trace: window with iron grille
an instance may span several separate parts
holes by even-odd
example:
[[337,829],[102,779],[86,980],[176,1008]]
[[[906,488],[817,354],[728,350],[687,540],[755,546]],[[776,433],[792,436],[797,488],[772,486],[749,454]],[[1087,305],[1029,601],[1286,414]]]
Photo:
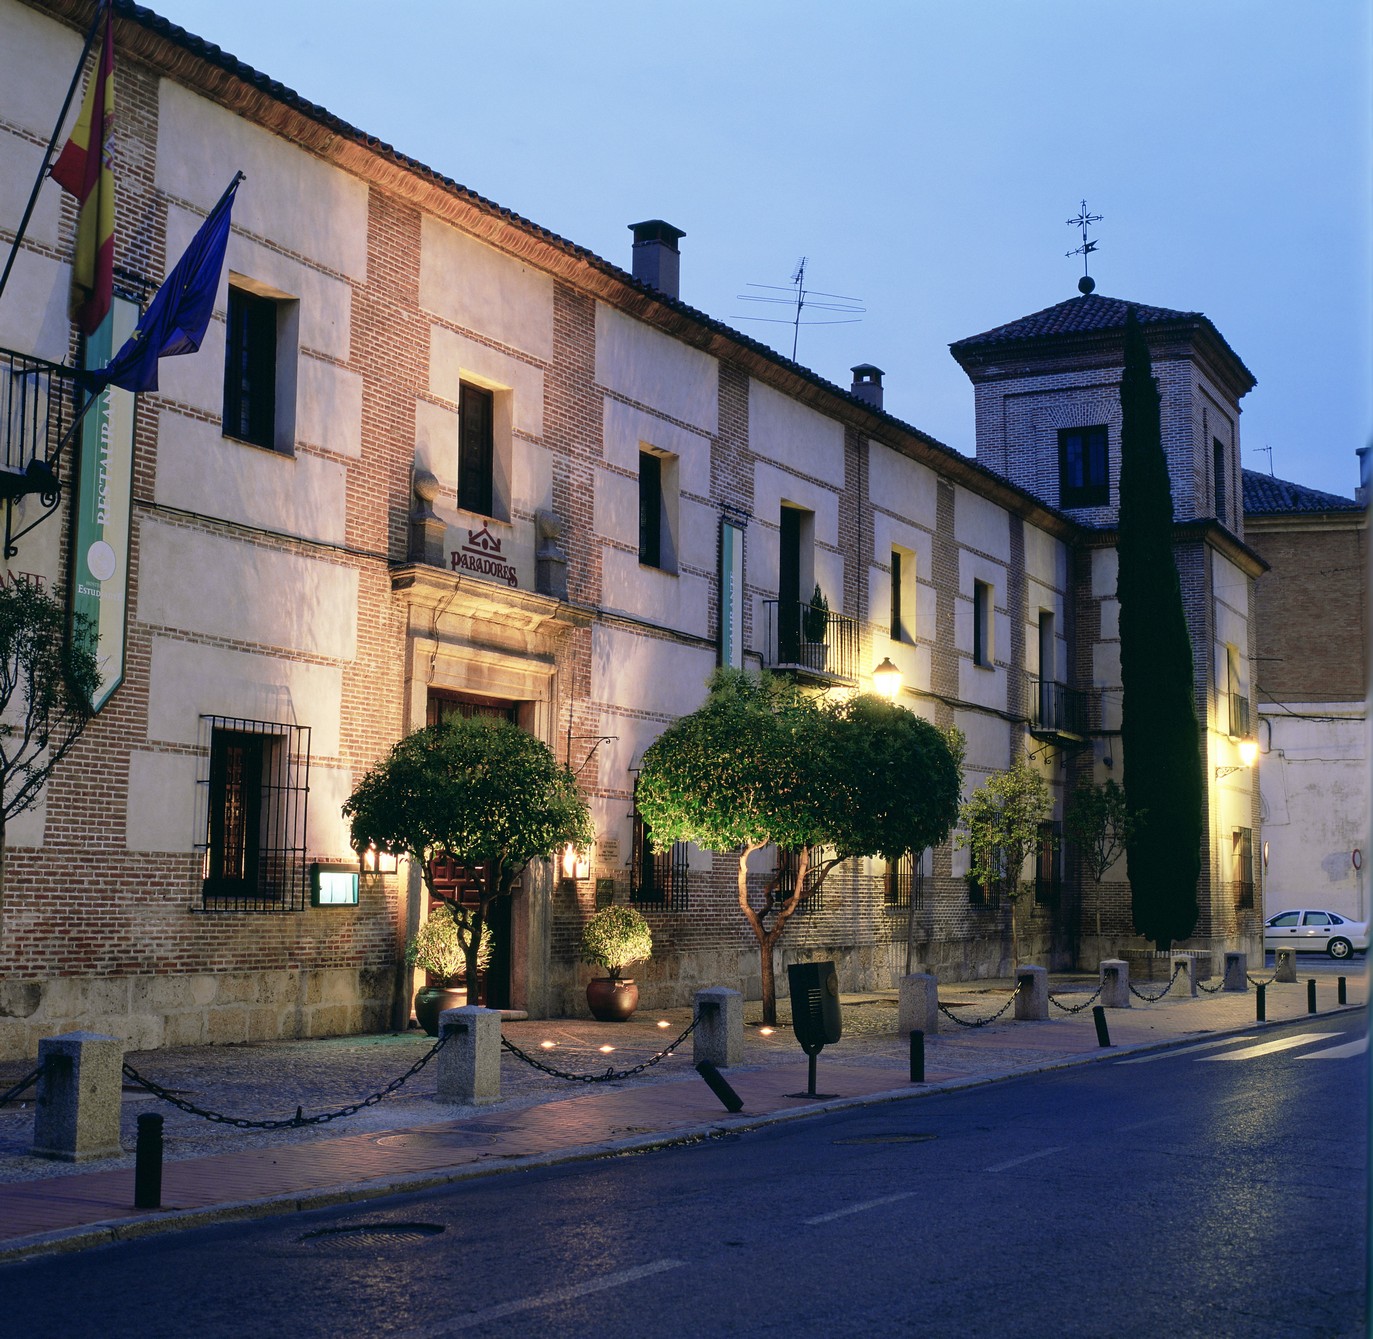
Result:
[[[832,854],[821,848],[812,848],[803,895],[797,905],[795,915],[816,914],[825,911],[825,867],[832,859]],[[779,902],[785,901],[793,893],[799,860],[799,851],[778,850],[777,857],[776,876],[778,881],[776,895]]]
[[1035,902],[1039,905],[1053,905],[1057,903],[1062,884],[1061,867],[1061,851],[1062,847],[1061,824],[1055,819],[1039,823],[1035,862]]
[[658,848],[652,840],[651,831],[635,806],[631,814],[633,822],[630,879],[630,902],[641,907],[653,907],[675,911],[685,910],[688,903],[688,843],[677,842],[664,849]]
[[1000,898],[1001,880],[993,880],[985,883],[969,872],[965,877],[968,892],[969,904],[973,906],[991,907],[999,904]]
[[1252,829],[1245,827],[1232,829],[1232,882],[1237,909],[1252,909],[1255,904],[1255,888],[1253,858],[1253,836]]
[[897,859],[887,861],[883,879],[884,907],[893,910],[903,910],[924,905],[924,884],[929,848],[919,853],[908,852]]
[[202,717],[203,774],[198,785],[204,801],[202,904],[207,911],[297,911],[308,906],[309,876],[305,842],[309,775],[310,728],[232,717]]

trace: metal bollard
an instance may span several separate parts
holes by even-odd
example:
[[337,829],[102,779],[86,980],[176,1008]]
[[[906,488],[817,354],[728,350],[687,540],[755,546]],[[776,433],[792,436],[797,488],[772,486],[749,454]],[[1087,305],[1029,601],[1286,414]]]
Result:
[[138,1115],[135,1157],[134,1208],[161,1208],[161,1195],[163,1152],[163,1128],[164,1118],[161,1114],[146,1113]]
[[1316,988],[1317,983],[1315,979],[1309,979],[1307,985],[1307,999],[1308,1013],[1313,1015],[1317,1013]]
[[1343,976],[1337,977],[1337,1000],[1340,1005],[1347,1005],[1347,979]]
[[925,1082],[924,1032],[920,1030],[911,1030],[910,1037],[909,1055],[910,1059],[910,1082],[915,1083],[921,1083]]
[[1096,1004],[1093,1008],[1093,1015],[1099,1046],[1106,1049],[1111,1046],[1108,1026],[1104,1007]]
[[1256,986],[1256,1022],[1262,1022],[1266,1021],[1266,993],[1267,983],[1261,983]]
[[743,1101],[727,1081],[719,1072],[715,1065],[706,1059],[695,1063],[695,1068],[730,1114],[742,1111]]

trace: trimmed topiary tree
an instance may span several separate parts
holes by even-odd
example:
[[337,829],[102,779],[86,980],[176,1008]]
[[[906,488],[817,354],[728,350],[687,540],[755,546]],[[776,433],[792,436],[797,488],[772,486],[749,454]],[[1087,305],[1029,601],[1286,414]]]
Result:
[[1132,822],[1125,846],[1135,931],[1154,941],[1161,952],[1192,933],[1198,919],[1197,886],[1201,859],[1203,774],[1200,733],[1196,714],[1192,651],[1172,544],[1173,509],[1167,465],[1161,441],[1160,398],[1143,332],[1133,310],[1127,314],[1121,396],[1122,413],[1117,595],[1119,602],[1124,792]]

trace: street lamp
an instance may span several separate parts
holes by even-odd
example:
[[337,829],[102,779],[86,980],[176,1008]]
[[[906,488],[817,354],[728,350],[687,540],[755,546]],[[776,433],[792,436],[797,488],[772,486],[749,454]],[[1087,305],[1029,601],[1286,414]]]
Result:
[[873,670],[873,678],[875,689],[890,701],[895,702],[900,691],[902,680],[902,673],[889,657],[884,657],[883,661]]
[[1215,779],[1220,779],[1244,768],[1252,768],[1257,759],[1259,750],[1257,740],[1251,737],[1246,737],[1239,741],[1237,747],[1240,760],[1240,764],[1217,766],[1215,770]]

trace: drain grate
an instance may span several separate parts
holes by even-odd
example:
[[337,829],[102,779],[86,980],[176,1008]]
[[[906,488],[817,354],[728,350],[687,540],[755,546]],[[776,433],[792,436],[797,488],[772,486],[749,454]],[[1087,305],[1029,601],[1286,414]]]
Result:
[[831,1143],[839,1145],[904,1144],[928,1142],[938,1138],[933,1134],[898,1132],[892,1132],[833,1139]]
[[296,1240],[301,1244],[393,1245],[413,1244],[445,1232],[445,1226],[437,1224],[411,1222],[407,1223],[362,1223],[319,1229],[302,1235]]

